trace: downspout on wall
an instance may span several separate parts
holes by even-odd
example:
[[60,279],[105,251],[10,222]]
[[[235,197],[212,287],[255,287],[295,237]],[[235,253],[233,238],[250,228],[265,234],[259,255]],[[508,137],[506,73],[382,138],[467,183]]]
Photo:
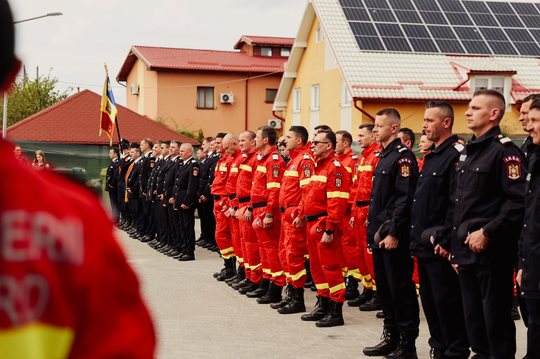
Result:
[[353,98],[354,107],[358,110],[364,115],[369,118],[372,122],[375,122],[375,118],[370,114],[360,107],[357,102],[362,100],[359,98]]

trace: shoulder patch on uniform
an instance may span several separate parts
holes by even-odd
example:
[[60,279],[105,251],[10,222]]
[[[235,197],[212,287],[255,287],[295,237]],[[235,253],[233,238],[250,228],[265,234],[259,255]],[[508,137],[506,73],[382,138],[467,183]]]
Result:
[[333,164],[337,167],[341,167],[341,163],[339,161],[335,160],[333,160]]
[[374,153],[376,157],[380,157],[381,156],[381,152],[379,151],[375,151]]
[[465,149],[465,146],[462,144],[458,142],[456,142],[455,144],[454,142],[453,148],[454,146],[454,150],[455,148],[459,154],[460,153]]
[[197,167],[193,167],[193,176],[196,176],[194,177],[198,176],[199,170],[199,168]]
[[507,144],[512,143],[512,140],[510,138],[503,136],[499,136],[498,138],[499,142],[503,144]]
[[309,160],[311,158],[309,154],[305,153],[303,154],[303,158]]
[[505,165],[507,178],[511,180],[515,180],[520,179],[522,175],[521,168],[521,158],[518,156],[514,155],[511,155],[503,157],[503,161]]
[[401,177],[409,177],[411,174],[411,167],[412,161],[408,158],[401,158],[398,162],[399,169],[399,173]]
[[262,154],[258,153],[257,156],[257,160],[259,160],[259,162],[262,158]]
[[272,159],[274,160],[278,160],[279,159],[279,155],[277,153],[273,153],[272,155]]
[[150,168],[154,168],[155,162],[153,161],[152,160],[149,164]]
[[400,153],[406,151],[407,149],[407,147],[403,146],[400,146],[396,147],[399,153],[400,151]]

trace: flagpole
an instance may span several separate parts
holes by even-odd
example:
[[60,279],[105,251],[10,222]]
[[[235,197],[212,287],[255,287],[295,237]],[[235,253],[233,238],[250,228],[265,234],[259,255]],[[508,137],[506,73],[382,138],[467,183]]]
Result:
[[[121,144],[121,137],[119,125],[119,116],[117,112],[116,117],[115,124],[116,126],[118,138],[118,146],[120,150]],[[108,68],[106,63],[105,62],[104,67],[106,72],[107,80],[109,77],[108,72]]]

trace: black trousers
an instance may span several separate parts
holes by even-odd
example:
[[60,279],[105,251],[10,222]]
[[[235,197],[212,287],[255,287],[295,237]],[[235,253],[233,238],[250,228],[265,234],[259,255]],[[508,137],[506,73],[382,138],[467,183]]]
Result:
[[215,236],[216,224],[215,218],[213,213],[214,201],[212,197],[210,197],[207,202],[202,202],[198,204],[197,209],[199,216],[200,220],[201,234],[201,238],[209,243],[216,244]]
[[195,231],[194,227],[195,223],[194,216],[195,208],[191,207],[187,209],[179,209],[180,217],[180,221],[181,251],[186,254],[193,255],[195,250]]
[[513,299],[513,267],[501,265],[493,265],[489,266],[477,264],[459,266],[459,276],[466,327],[470,345],[472,350],[481,356],[495,359],[514,358],[516,350],[516,329],[511,314]]
[[440,257],[435,258],[418,258],[418,268],[420,283],[420,296],[422,301],[422,305],[428,325],[430,333],[429,345],[433,348],[440,349],[444,351],[445,358],[469,358],[469,346],[465,326],[458,276],[447,259]]
[[111,212],[112,218],[115,223],[118,221],[119,217],[119,212],[118,195],[118,191],[109,191],[108,194],[111,207]]
[[159,242],[163,243],[167,243],[168,239],[168,210],[166,204],[165,207],[160,199],[156,199],[154,203],[154,210],[156,221],[156,226],[157,238]]
[[140,215],[139,220],[141,227],[140,229],[142,234],[150,234],[150,232],[149,228],[153,218],[152,217],[151,211],[152,209],[151,202],[146,200],[146,198],[141,198],[141,205],[142,209]]
[[167,205],[168,215],[168,229],[167,233],[168,239],[167,243],[174,248],[180,250],[181,241],[180,234],[180,218],[179,211],[181,210],[174,209],[174,206],[170,204]]
[[413,341],[418,337],[419,331],[419,307],[416,295],[416,290],[414,282],[412,281],[413,263],[407,244],[401,242],[397,249],[392,250],[378,249],[373,249],[373,258],[375,274],[375,278],[377,285],[377,294],[382,304],[385,317],[384,322],[384,326],[390,328],[398,328],[409,340]]
[[140,229],[140,221],[139,223],[140,216],[142,209],[142,204],[140,198],[136,197],[134,198],[128,198],[128,203],[129,215],[131,219],[131,225],[135,227],[139,232]]
[[527,359],[536,358],[540,358],[540,299],[530,298],[524,298],[527,306],[528,312],[528,320],[527,343]]

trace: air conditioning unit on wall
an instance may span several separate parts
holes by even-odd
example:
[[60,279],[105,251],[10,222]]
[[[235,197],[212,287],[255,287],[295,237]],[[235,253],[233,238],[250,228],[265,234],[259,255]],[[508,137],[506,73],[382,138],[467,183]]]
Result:
[[230,104],[234,103],[234,94],[232,93],[221,93],[220,96],[220,102],[226,104]]
[[134,83],[133,82],[130,86],[130,91],[131,95],[139,95],[139,88],[138,84]]
[[267,121],[267,125],[275,129],[281,129],[282,127],[282,121],[278,119],[270,119]]

